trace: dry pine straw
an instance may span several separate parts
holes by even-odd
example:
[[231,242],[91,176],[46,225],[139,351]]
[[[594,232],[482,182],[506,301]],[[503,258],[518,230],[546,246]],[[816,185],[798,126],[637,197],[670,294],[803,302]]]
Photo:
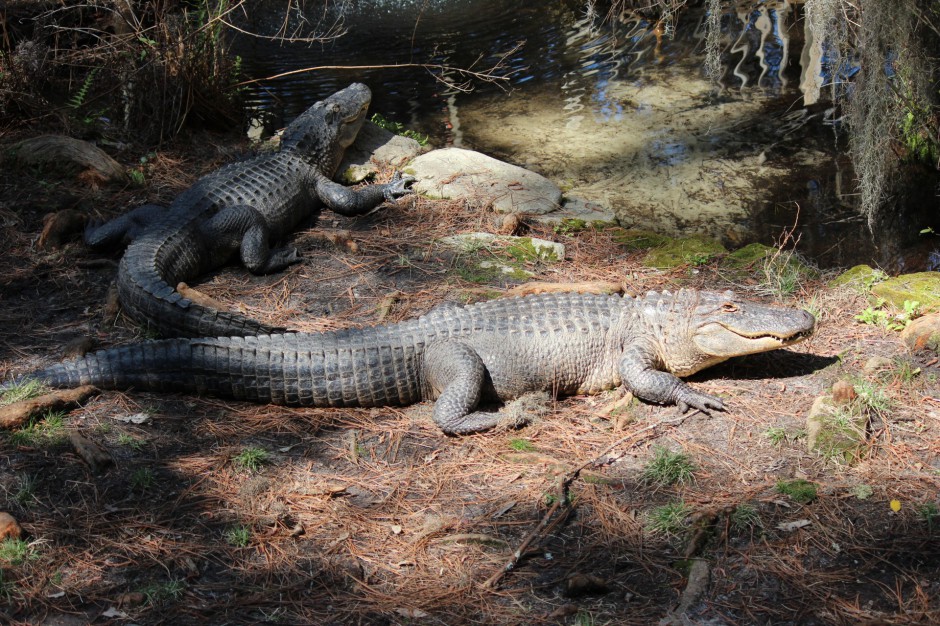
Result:
[[[921,406],[926,376],[907,384],[859,373],[866,359],[875,354],[904,357],[894,335],[851,321],[867,305],[854,295],[807,283],[803,300],[815,293],[824,315],[817,336],[784,355],[750,357],[699,375],[692,384],[729,397],[729,411],[710,417],[696,415],[634,446],[626,443],[571,484],[568,513],[532,539],[530,551],[491,588],[484,586],[552,508],[559,478],[598,456],[616,440],[675,415],[671,408],[639,405],[626,417],[601,417],[612,397],[563,399],[524,429],[447,439],[429,420],[430,405],[398,409],[293,409],[174,395],[109,392],[66,416],[67,429],[79,429],[112,451],[117,467],[102,475],[92,476],[66,443],[15,444],[6,436],[0,444],[1,487],[10,509],[28,531],[36,558],[2,571],[7,616],[12,623],[36,621],[45,614],[78,613],[92,618],[116,606],[137,623],[247,623],[277,618],[286,623],[571,623],[581,610],[597,623],[651,623],[667,614],[686,585],[681,560],[689,538],[657,535],[647,528],[647,515],[656,507],[682,499],[698,517],[710,518],[712,531],[694,553],[710,562],[711,580],[692,615],[735,623],[798,622],[835,623],[911,623],[938,620],[937,546],[915,509],[937,495],[937,420]],[[323,216],[318,227],[348,229],[359,251],[296,237],[306,261],[282,274],[255,279],[234,268],[220,272],[195,287],[264,321],[312,331],[373,322],[386,298],[388,322],[420,314],[447,298],[478,299],[494,287],[466,283],[447,270],[461,260],[432,243],[443,234],[489,229],[487,215],[461,206],[408,201],[359,221]],[[88,255],[77,246],[56,254],[36,252],[21,237],[12,239],[18,259],[3,256],[3,288],[12,296],[4,315],[3,351],[2,372],[47,359],[61,342],[90,324],[106,343],[134,338],[138,330],[122,318],[111,328],[98,309],[107,283],[97,273],[75,269],[74,256]],[[894,403],[854,465],[842,466],[804,451],[801,439],[773,445],[764,434],[770,426],[797,432],[814,397],[849,373],[878,380]],[[602,230],[567,236],[534,230],[568,245],[568,261],[530,265],[538,280],[627,282],[637,292],[682,284],[723,288],[731,285],[712,268],[662,273],[643,268]],[[696,483],[681,487],[653,487],[639,478],[656,445],[684,452],[697,464]],[[774,490],[778,479],[804,477],[820,484],[820,497],[810,505],[795,504]],[[575,573],[600,577],[605,593],[567,597],[566,582]],[[756,507],[760,527],[735,528],[730,513],[743,503]],[[29,307],[66,291],[76,295],[59,311],[37,316]],[[248,448],[264,448],[269,458],[253,473],[235,461]],[[114,416],[149,413],[152,421],[139,427],[115,421]],[[794,533],[776,529],[777,524],[802,519],[811,525]],[[830,357],[826,364],[808,367],[799,354]],[[858,484],[873,487],[867,501],[850,495]],[[247,528],[247,546],[230,538],[239,527]],[[532,450],[513,450],[512,440],[527,440]],[[897,515],[887,507],[892,498],[904,503]],[[330,311],[328,318],[308,313],[319,306]]]

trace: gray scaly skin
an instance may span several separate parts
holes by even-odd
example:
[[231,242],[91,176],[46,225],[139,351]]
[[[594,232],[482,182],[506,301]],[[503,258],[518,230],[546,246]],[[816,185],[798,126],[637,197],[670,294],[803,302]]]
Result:
[[740,301],[734,294],[683,290],[675,294],[651,292],[642,298],[571,294],[551,294],[496,300],[464,307],[441,307],[422,317],[397,324],[314,334],[160,340],[100,351],[24,376],[59,388],[90,384],[105,388],[195,392],[266,403],[329,407],[403,405],[436,398],[432,418],[446,434],[463,434],[491,428],[500,422],[500,413],[477,411],[481,399],[510,400],[531,392],[546,391],[560,395],[596,393],[622,384],[642,400],[706,411],[724,409],[721,399],[698,391],[679,379],[732,357],[780,348],[800,341],[813,333],[815,319],[805,311]]
[[179,195],[167,209],[148,204],[101,226],[93,226],[86,231],[85,242],[96,248],[131,242],[120,263],[117,282],[119,299],[128,316],[165,336],[229,336],[283,332],[240,315],[206,308],[181,296],[175,286],[228,263],[235,254],[253,274],[273,273],[301,260],[294,249],[269,249],[269,243],[283,238],[303,220],[315,214],[323,205],[342,215],[360,215],[369,212],[384,201],[392,201],[410,192],[411,177],[396,176],[392,183],[370,185],[355,191],[332,181],[347,147],[352,144],[364,121],[372,92],[363,84],[354,84],[313,105],[289,124],[283,134],[280,151],[222,167],[198,180],[194,185]]

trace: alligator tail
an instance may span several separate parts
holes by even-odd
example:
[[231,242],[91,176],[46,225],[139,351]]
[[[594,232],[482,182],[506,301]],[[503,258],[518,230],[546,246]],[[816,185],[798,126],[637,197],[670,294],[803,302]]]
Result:
[[78,358],[58,363],[16,378],[14,383],[22,383],[33,379],[54,388],[71,388],[83,385],[92,385],[107,389],[122,389],[135,388],[158,391],[196,391],[192,374],[186,374],[187,365],[191,360],[191,342],[187,339],[171,339],[167,340],[153,341],[93,352]]
[[236,313],[221,311],[197,304],[182,296],[173,286],[211,269],[206,260],[208,255],[196,236],[188,236],[188,228],[174,233],[163,232],[143,237],[130,246],[121,260],[117,280],[119,300],[126,314],[135,321],[167,337],[196,337],[241,336],[284,333],[286,329],[266,325]]

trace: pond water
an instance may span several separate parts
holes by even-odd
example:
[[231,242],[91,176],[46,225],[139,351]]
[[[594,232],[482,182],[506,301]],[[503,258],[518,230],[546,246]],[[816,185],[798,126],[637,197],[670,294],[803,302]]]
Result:
[[[567,195],[615,212],[621,224],[671,234],[707,234],[733,247],[756,241],[774,245],[793,227],[798,250],[824,267],[871,263],[896,272],[939,267],[938,236],[918,234],[937,218],[935,189],[930,185],[905,200],[901,215],[871,230],[856,208],[852,170],[834,128],[840,123],[824,100],[804,107],[804,93],[816,94],[822,79],[819,69],[820,46],[804,42],[800,3],[783,1],[739,3],[735,11],[722,16],[721,77],[717,83],[704,76],[704,10],[686,10],[675,24],[656,24],[627,11],[605,20],[604,9],[585,2],[561,1],[535,3],[518,0],[350,0],[284,15],[282,3],[260,3],[248,28],[264,35],[315,29],[322,35],[343,31],[344,35],[317,43],[287,43],[244,37],[235,42],[247,75],[267,79],[250,86],[249,105],[269,129],[280,127],[314,101],[356,79],[374,88],[372,110],[430,136],[433,144],[469,147],[536,171],[558,183]],[[472,92],[461,89],[468,77],[453,67],[483,71],[498,63],[502,83],[475,82]]]

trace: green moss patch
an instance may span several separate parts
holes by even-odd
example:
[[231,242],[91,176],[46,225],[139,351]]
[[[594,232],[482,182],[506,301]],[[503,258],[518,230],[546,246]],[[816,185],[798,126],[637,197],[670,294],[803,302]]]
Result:
[[872,286],[871,292],[900,309],[904,309],[904,302],[919,302],[922,311],[940,310],[940,272],[919,272],[921,273],[908,274],[889,279]]
[[719,242],[703,237],[696,236],[688,238],[672,239],[649,251],[643,261],[644,266],[666,269],[687,265],[701,265],[718,255],[728,252]]
[[650,231],[635,229],[630,229],[612,228],[614,242],[624,247],[627,251],[646,250],[662,246],[671,241],[669,237]]
[[882,271],[863,264],[854,266],[829,282],[828,287],[833,288],[845,286],[862,293],[866,293],[870,291],[874,285],[887,279],[887,275]]

